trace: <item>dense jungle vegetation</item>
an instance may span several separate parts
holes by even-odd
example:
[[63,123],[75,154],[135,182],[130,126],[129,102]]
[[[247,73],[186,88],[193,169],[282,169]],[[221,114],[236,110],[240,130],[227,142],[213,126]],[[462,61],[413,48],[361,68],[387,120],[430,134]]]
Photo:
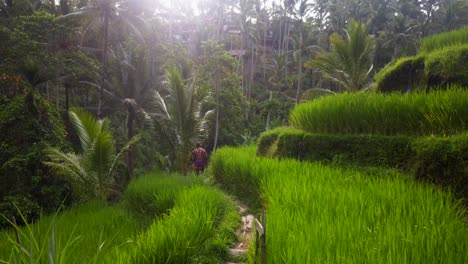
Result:
[[[464,0],[47,0],[0,0],[0,263],[222,263],[228,261],[260,262],[253,245],[247,256],[233,261],[227,247],[235,245],[239,216],[233,200],[243,200],[256,215],[265,211],[271,236],[267,236],[268,263],[467,263],[468,241],[466,210],[468,191],[468,3]],[[202,177],[192,174],[191,152],[199,141],[210,156],[209,168]]]

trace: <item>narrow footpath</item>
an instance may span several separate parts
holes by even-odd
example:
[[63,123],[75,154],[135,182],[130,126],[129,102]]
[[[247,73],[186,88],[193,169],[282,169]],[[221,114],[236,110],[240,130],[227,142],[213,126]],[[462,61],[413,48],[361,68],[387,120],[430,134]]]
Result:
[[243,203],[238,200],[234,200],[239,209],[239,213],[241,216],[242,225],[236,232],[238,239],[237,243],[233,247],[229,249],[230,253],[230,261],[226,262],[226,264],[246,263],[246,254],[249,248],[251,239],[254,239],[253,234],[253,229],[254,221],[255,217],[250,212],[249,208]]

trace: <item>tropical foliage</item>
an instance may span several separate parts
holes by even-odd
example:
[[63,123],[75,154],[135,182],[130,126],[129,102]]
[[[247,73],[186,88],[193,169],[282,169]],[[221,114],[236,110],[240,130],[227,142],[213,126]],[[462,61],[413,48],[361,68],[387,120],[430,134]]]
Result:
[[206,132],[205,128],[208,116],[214,111],[210,110],[204,112],[202,108],[202,103],[208,95],[206,92],[198,88],[193,80],[184,80],[177,66],[171,65],[166,70],[167,85],[169,93],[164,99],[159,92],[155,92],[155,104],[160,114],[155,119],[157,124],[161,126],[165,130],[165,134],[170,136],[168,138],[174,150],[175,161],[176,167],[185,173],[187,173],[191,150],[200,136],[206,136]]
[[314,61],[308,63],[308,67],[317,67],[324,73],[324,77],[328,78],[337,83],[348,91],[357,91],[367,89],[371,78],[371,72],[373,68],[373,63],[375,48],[375,41],[373,37],[368,35],[368,30],[365,25],[352,20],[349,28],[346,32],[345,39],[336,33],[330,36],[331,52],[319,54]]
[[113,175],[114,169],[121,155],[133,144],[140,138],[138,136],[134,137],[122,147],[120,151],[116,154],[112,135],[110,131],[110,123],[108,119],[98,120],[88,112],[78,109],[74,109],[69,112],[69,118],[75,129],[80,141],[81,148],[79,152],[75,153],[65,153],[56,148],[50,148],[46,150],[47,154],[51,161],[45,163],[61,173],[68,178],[80,195],[88,199],[95,198],[106,199],[113,186],[115,179]]

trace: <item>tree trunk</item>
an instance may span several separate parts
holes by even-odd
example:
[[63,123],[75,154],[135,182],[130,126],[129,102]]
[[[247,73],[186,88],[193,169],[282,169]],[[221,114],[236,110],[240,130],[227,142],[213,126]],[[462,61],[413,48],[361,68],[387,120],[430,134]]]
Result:
[[215,135],[213,147],[213,151],[216,150],[217,146],[218,137],[219,131],[219,93],[218,80],[216,80],[215,83],[216,104],[216,111],[215,130]]
[[[130,140],[134,135],[133,126],[136,115],[134,107],[130,104],[128,104],[127,107],[127,125],[126,123],[127,129],[127,139]],[[133,176],[133,154],[132,147],[129,147],[126,154],[126,161],[127,165],[126,172],[126,180],[124,184],[128,184]]]
[[[262,53],[263,67],[263,79],[265,82],[266,78],[266,46],[267,28],[267,21],[269,20],[266,20],[264,24],[263,41],[263,49]],[[265,6],[265,0],[264,1],[264,8]]]
[[68,113],[69,109],[69,88],[70,90],[69,84],[65,83],[64,85],[65,91],[65,113]]
[[[269,110],[267,116],[266,126],[265,130],[268,131],[270,128],[270,120],[271,110]],[[271,103],[272,97],[272,92],[270,89],[269,93],[270,92],[269,100]]]
[[101,120],[103,118],[102,109],[102,104],[104,91],[105,81],[106,83],[107,65],[107,60],[108,40],[108,36],[109,18],[109,14],[106,12],[104,16],[104,44],[102,58],[102,72],[100,89],[99,93],[98,108],[98,116]]
[[299,52],[298,65],[297,88],[296,101],[296,105],[300,103],[300,98],[302,91],[302,63],[303,65],[302,58],[302,48],[303,44],[302,27],[302,21],[300,25],[299,40]]
[[282,22],[283,18],[281,16],[280,21],[279,29],[278,46],[278,52],[281,56],[282,54],[282,38],[283,40],[282,35]]
[[248,97],[247,97],[249,101],[251,98],[251,93],[252,85],[254,77],[255,71],[255,61],[256,57],[255,48],[255,44],[252,40],[251,55],[251,66],[250,79],[249,84]]
[[67,0],[60,0],[60,4],[61,12],[62,15],[66,15],[70,13],[70,8],[69,1]]
[[240,58],[241,71],[240,69],[241,77],[241,83],[242,95],[245,95],[244,87],[245,83],[244,78],[244,60],[243,56],[244,50],[244,41],[245,43],[244,37],[244,33],[242,30],[241,35],[241,47]]

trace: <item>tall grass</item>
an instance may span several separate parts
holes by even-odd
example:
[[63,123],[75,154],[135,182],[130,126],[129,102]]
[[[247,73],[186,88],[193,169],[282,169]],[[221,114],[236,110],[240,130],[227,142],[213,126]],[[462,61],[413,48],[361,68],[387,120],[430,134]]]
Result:
[[420,51],[426,53],[439,49],[449,46],[460,44],[468,44],[468,27],[463,27],[463,28],[456,30],[444,33],[429,36],[423,39],[420,49]]
[[309,132],[326,133],[345,133],[394,135],[398,134],[413,135],[428,135],[433,134],[446,135],[459,133],[467,130],[468,120],[468,91],[455,85],[447,90],[438,90],[427,93],[413,93],[403,95],[396,93],[388,95],[369,93],[341,94],[329,97],[325,97],[299,105],[291,112],[290,121],[293,126]]
[[266,203],[267,213],[267,251],[269,263],[468,263],[468,231],[462,215],[462,210],[449,193],[442,192],[430,186],[419,185],[398,175],[390,177],[371,177],[362,175],[356,171],[333,168],[314,163],[309,163],[292,160],[277,160],[255,157],[251,149],[226,148],[217,150],[211,159],[212,173],[226,183],[235,183],[238,177],[244,173],[259,183],[261,199]]
[[238,223],[238,216],[231,201],[220,191],[214,188],[206,186],[196,186],[180,192],[176,199],[175,206],[163,219],[154,222],[145,233],[138,237],[136,247],[129,251],[116,255],[120,263],[220,263],[221,259],[227,255],[227,249],[226,244],[235,237],[233,232]]
[[13,263],[218,263],[228,257],[227,245],[235,240],[235,231],[239,218],[232,201],[220,191],[213,187],[203,185],[203,178],[194,176],[187,177],[175,174],[154,173],[136,179],[129,185],[122,204],[117,207],[110,206],[103,202],[91,202],[52,216],[43,217],[36,223],[17,229],[20,235],[20,244],[17,241],[14,230],[0,233],[0,262]]
[[100,263],[102,257],[132,242],[138,230],[138,225],[134,218],[121,208],[111,207],[103,202],[92,202],[76,207],[57,215],[43,217],[36,223],[22,227],[15,227],[19,234],[20,243],[18,244],[14,230],[0,233],[0,260],[11,263]]
[[154,218],[169,212],[169,211],[174,205],[178,193],[192,186],[202,184],[202,177],[189,177],[176,174],[171,174],[156,172],[138,178],[131,182],[126,190],[123,203],[136,217],[142,226],[149,226],[154,220]]

